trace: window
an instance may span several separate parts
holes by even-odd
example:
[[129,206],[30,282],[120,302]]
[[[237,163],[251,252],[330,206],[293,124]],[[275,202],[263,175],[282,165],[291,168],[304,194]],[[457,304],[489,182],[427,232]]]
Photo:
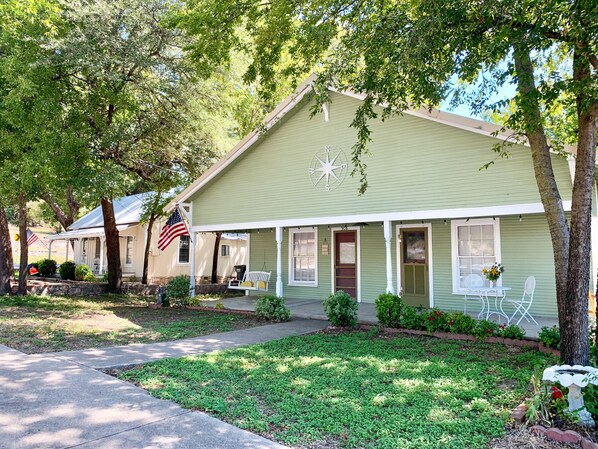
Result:
[[452,230],[453,288],[453,293],[463,293],[462,283],[466,276],[473,274],[477,274],[485,278],[482,273],[482,269],[500,261],[500,232],[498,219],[472,219],[468,220],[453,220],[451,224]]
[[179,236],[179,244],[178,263],[185,264],[189,263],[190,257],[190,239],[189,235]]
[[100,260],[101,242],[100,238],[96,238],[95,241],[95,248],[94,259]]
[[230,256],[230,245],[226,245],[225,244],[221,245],[221,256]]
[[133,247],[134,237],[130,236],[127,236],[126,239],[125,263],[125,265],[132,265],[133,263]]
[[289,284],[293,285],[306,285],[317,286],[317,229],[308,230],[292,229],[289,232],[290,245],[289,270]]

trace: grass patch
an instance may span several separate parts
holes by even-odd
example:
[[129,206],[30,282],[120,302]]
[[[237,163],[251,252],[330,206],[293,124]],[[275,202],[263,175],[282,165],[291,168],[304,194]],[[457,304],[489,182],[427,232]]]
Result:
[[291,446],[306,448],[414,448],[470,449],[486,447],[491,439],[503,436],[509,411],[525,397],[533,365],[547,365],[551,359],[537,351],[478,343],[446,341],[428,338],[398,337],[394,338],[374,337],[362,332],[320,334],[290,338],[259,345],[200,356],[166,360],[121,373],[120,378],[136,383],[157,397],[172,400],[185,407],[205,411],[232,424]]
[[135,343],[143,343],[173,340],[235,330],[263,324],[251,316],[174,308],[162,309],[149,309],[145,299],[140,297],[113,295],[104,295],[99,297],[52,297],[36,296],[14,297],[0,297],[0,343],[27,353],[34,353],[81,349]]

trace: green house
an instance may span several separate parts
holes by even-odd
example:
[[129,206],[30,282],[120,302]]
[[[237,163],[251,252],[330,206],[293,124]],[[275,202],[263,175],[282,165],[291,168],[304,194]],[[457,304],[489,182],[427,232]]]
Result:
[[[248,233],[248,270],[272,271],[268,292],[289,298],[323,299],[336,290],[343,289],[362,302],[373,302],[383,291],[400,292],[406,303],[450,310],[463,310],[466,277],[500,261],[506,269],[498,284],[512,288],[508,296],[521,299],[525,279],[532,274],[537,282],[531,314],[551,318],[557,315],[553,258],[549,232],[535,180],[529,146],[513,145],[510,159],[497,159],[492,146],[508,137],[492,124],[438,111],[408,111],[402,115],[372,122],[371,156],[366,156],[368,188],[365,194],[358,196],[359,178],[351,176],[351,149],[356,141],[356,132],[350,125],[362,98],[354,93],[332,92],[323,112],[311,117],[312,89],[309,79],[266,118],[264,128],[245,137],[237,146],[178,196],[174,203],[184,205],[189,214],[192,233],[231,232]],[[554,170],[566,211],[571,208],[573,161],[553,155]],[[488,169],[480,168],[495,159]]]

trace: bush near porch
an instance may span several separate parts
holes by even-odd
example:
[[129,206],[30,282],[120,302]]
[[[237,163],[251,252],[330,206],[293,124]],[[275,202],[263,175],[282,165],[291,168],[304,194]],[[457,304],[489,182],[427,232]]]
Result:
[[503,436],[509,412],[526,397],[533,365],[547,366],[557,362],[554,358],[533,350],[474,342],[460,342],[421,337],[392,337],[352,331],[340,333],[325,333],[285,339],[264,344],[200,356],[155,362],[121,374],[120,378],[136,383],[157,397],[174,401],[185,407],[204,411],[237,426],[297,448],[339,448],[466,449],[486,448],[492,439]]

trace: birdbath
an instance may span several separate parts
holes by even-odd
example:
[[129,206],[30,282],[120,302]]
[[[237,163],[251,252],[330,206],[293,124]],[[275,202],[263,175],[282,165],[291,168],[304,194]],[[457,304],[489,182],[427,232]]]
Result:
[[544,370],[542,380],[547,381],[560,383],[563,387],[569,388],[568,398],[568,410],[578,416],[582,425],[586,427],[595,427],[595,423],[591,415],[585,407],[584,401],[581,389],[591,383],[598,386],[598,369],[589,366],[573,365],[555,365]]

